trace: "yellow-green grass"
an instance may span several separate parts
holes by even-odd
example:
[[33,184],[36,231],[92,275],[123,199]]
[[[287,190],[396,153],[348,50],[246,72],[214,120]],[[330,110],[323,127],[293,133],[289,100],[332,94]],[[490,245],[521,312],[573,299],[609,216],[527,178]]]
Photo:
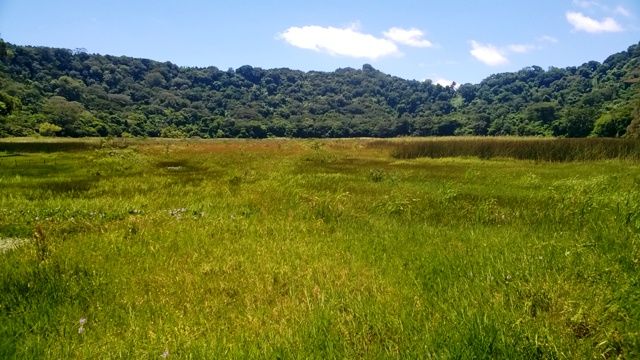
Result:
[[0,164],[0,239],[34,239],[0,254],[0,358],[160,358],[167,350],[168,358],[517,358],[632,358],[640,356],[640,167],[631,160],[586,161],[569,163],[477,158],[398,159],[373,140],[275,140],[141,141],[123,146],[108,144],[85,151],[41,153],[4,153],[19,161]]

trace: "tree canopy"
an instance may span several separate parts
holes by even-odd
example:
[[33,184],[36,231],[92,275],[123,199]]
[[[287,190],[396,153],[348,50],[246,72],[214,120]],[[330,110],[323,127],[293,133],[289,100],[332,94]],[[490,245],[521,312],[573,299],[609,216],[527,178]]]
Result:
[[640,84],[640,44],[632,45],[625,51],[612,55],[602,63],[592,61],[576,67],[542,69],[536,65],[516,72],[493,74],[479,83],[445,87],[428,81],[407,80],[385,74],[366,64],[361,69],[345,68],[330,72],[303,72],[284,68],[267,70],[247,65],[234,69],[180,67],[168,62],[87,53],[85,49],[72,50],[42,47],[15,46],[0,40],[0,136],[29,136],[44,130],[47,136],[85,136],[248,137],[259,138],[273,136],[320,137],[486,135],[518,135],[575,137],[600,136],[635,136],[639,128]]

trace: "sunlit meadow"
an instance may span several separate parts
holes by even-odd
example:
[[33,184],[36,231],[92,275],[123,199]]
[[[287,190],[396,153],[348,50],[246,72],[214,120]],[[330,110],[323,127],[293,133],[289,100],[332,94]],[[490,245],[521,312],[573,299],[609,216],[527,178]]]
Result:
[[[514,159],[515,155],[481,148],[482,154],[407,153],[407,140],[273,140],[97,141],[0,142],[0,358],[301,358],[568,359],[640,357],[640,169],[637,156],[628,154],[607,159]],[[464,139],[448,147],[465,149]]]

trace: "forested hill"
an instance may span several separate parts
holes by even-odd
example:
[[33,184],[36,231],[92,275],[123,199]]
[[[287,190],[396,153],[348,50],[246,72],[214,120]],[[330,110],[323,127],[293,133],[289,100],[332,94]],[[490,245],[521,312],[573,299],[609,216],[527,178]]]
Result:
[[199,68],[180,67],[171,63],[125,57],[89,54],[83,49],[74,50],[11,45],[0,40],[0,137],[39,135],[80,136],[247,137],[261,138],[271,136],[316,137],[487,135],[534,135],[580,137],[591,136],[638,136],[640,129],[640,43],[609,57],[602,63],[594,61],[575,67],[543,69],[535,65],[516,72],[492,75],[478,84],[463,84],[457,88],[440,86],[428,81],[413,81],[387,75],[366,64],[360,69],[345,68],[330,72],[304,72],[287,69],[266,70],[245,65],[237,69]]

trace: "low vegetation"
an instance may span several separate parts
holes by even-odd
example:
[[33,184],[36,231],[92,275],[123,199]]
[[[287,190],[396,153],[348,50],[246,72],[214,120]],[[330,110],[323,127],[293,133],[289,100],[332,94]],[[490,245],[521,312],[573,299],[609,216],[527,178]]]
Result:
[[[145,141],[94,141],[68,151],[69,141],[50,141],[36,152],[0,141],[0,354],[0,358],[497,358],[509,359],[556,358],[636,358],[640,356],[640,170],[636,155],[615,156],[611,159],[565,157],[552,159],[519,160],[500,150],[516,144],[507,139],[463,143],[444,138],[438,146],[461,149],[459,153],[433,153],[428,142],[360,140],[269,140]],[[550,146],[584,146],[562,140],[546,140]],[[466,149],[488,145],[491,157]],[[604,142],[597,146],[616,148],[626,142]]]

